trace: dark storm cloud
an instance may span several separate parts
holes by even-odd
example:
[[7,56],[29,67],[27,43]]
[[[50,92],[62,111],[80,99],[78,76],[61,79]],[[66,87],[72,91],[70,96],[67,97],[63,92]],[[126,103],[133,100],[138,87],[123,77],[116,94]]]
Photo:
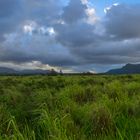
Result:
[[110,10],[107,10],[105,25],[106,30],[108,34],[108,35],[112,35],[114,38],[123,39],[135,38],[140,37],[140,27],[139,29],[140,23],[140,4],[136,5],[127,5],[123,4],[122,6],[121,4],[116,6],[115,5],[110,8]]
[[[22,35],[17,35],[13,40],[15,40],[7,44],[7,42],[5,43],[7,47],[1,47],[0,60],[3,61],[11,61],[19,63],[37,60],[42,62],[43,63],[47,63],[53,65],[61,66],[74,65],[81,63],[79,59],[74,56],[70,53],[68,48],[66,48],[63,46],[59,48],[60,47],[53,47],[51,43],[50,44],[50,40],[53,40],[54,43],[57,42],[59,43],[59,39],[58,38],[55,42],[55,38],[54,40],[45,33],[45,38],[37,35],[35,34],[39,32],[34,33],[37,29],[33,29],[33,34],[32,36],[27,36],[20,33],[18,33]],[[84,18],[85,16],[85,11],[86,6],[82,4],[83,3],[79,0],[70,2],[70,5],[64,8],[60,9],[61,5],[60,5],[53,0],[42,0],[38,1],[32,0],[28,0],[30,1],[24,1],[24,7],[26,10],[22,16],[24,16],[23,22],[28,21],[29,25],[33,23],[31,23],[30,22],[30,20],[36,22],[40,27],[45,25],[46,27],[52,23],[52,25],[58,20],[64,20],[68,23],[64,17],[67,15],[71,16],[70,15],[73,10],[77,8],[79,12],[69,23],[76,22],[77,22],[77,17],[79,20]],[[67,32],[68,36],[63,41],[67,43],[67,39],[69,39],[69,35],[77,37],[76,39],[72,39],[68,41],[71,42],[71,46],[73,46],[78,43],[80,47],[81,46],[91,42],[90,41],[91,39],[89,35],[87,36],[79,36],[80,34],[75,35],[82,30],[86,33],[92,29],[88,24],[82,25],[83,24],[79,25],[74,24],[72,27],[72,25],[68,25],[67,29],[68,33]],[[62,28],[61,29],[61,24],[54,25],[58,26],[58,30],[66,30]],[[11,40],[11,36],[7,37],[6,41]],[[68,29],[69,28],[73,28],[72,32],[70,33]],[[60,16],[61,10],[64,10],[63,14],[61,15]],[[28,26],[29,30],[33,27],[32,26]],[[60,38],[66,35],[62,34]],[[93,33],[91,30],[91,35],[91,37]],[[28,4],[25,8],[25,4]],[[74,16],[74,11],[72,16]],[[60,44],[61,42],[61,38],[60,40]],[[70,6],[71,8],[68,7]],[[68,8],[69,10],[66,9]],[[45,41],[48,40],[47,42]],[[56,46],[58,45],[57,43]]]
[[68,5],[69,6],[66,6],[63,10],[62,18],[65,22],[69,24],[70,23],[74,23],[86,16],[85,11],[85,9],[88,7],[84,4],[82,4],[82,1],[78,0],[71,0]]
[[7,0],[3,1],[4,0],[0,1],[0,9],[1,7],[0,14],[1,19],[2,18],[9,17],[15,13],[16,11],[15,10],[17,7],[18,1],[16,0],[10,1],[12,0]]
[[60,0],[56,3],[56,1],[54,0],[37,0],[39,1],[33,0],[0,0],[0,39],[4,39],[4,35],[8,33],[16,31],[20,25],[20,24],[22,25],[27,21],[32,21],[32,20],[40,24],[45,25],[47,26],[56,21],[61,11],[62,4],[61,6]]
[[[39,61],[44,64],[49,64],[53,66],[74,67],[74,69],[85,67],[85,69],[99,65],[106,65],[130,63],[140,62],[140,27],[139,29],[140,21],[140,5],[114,5],[108,8],[106,15],[102,18],[98,20],[98,17],[96,16],[95,9],[88,3],[84,3],[80,0],[71,0],[67,3],[62,2],[62,0],[57,1],[55,0],[0,0],[0,37],[1,41],[0,52],[0,61],[7,62],[12,62],[21,64],[26,62]],[[3,36],[6,38],[2,40]]]
[[78,57],[80,57],[81,62],[84,64],[124,64],[130,62],[128,63],[132,63],[139,62],[140,60],[140,40],[138,39],[131,39],[133,40],[121,41],[109,41],[99,42],[93,45],[87,46],[79,49],[77,48],[72,48],[71,50],[73,54],[74,54]]
[[[67,24],[63,24],[63,25],[57,27],[56,29],[57,33],[58,31],[57,38],[61,43],[67,47],[68,47],[72,54],[73,54],[79,58],[82,64],[119,64],[131,62],[133,63],[138,62],[140,61],[139,55],[140,57],[140,40],[136,38],[138,38],[140,34],[139,26],[140,24],[140,5],[115,5],[109,8],[106,14],[106,15],[102,21],[102,27],[97,33],[96,29],[98,25],[98,23],[94,25],[91,25],[81,21],[82,22],[76,22],[71,25]],[[99,32],[103,32],[102,29],[106,31],[102,34]]]
[[[5,42],[4,42],[3,46],[0,47],[0,60],[4,62],[9,62],[20,63],[18,64],[34,61],[39,61],[43,63],[44,64],[49,64],[53,66],[63,66],[74,65],[78,64],[77,58],[71,54],[70,54],[68,49],[59,44],[54,44],[53,42],[55,41],[50,42],[50,37],[48,36],[41,36],[37,34],[33,35],[34,36],[17,34],[11,43],[11,39],[10,39]],[[24,41],[22,40],[26,40],[26,44]],[[18,40],[15,39],[18,38]]]
[[20,22],[22,19],[23,9],[22,4],[22,0],[1,0],[0,3],[0,39],[1,41],[4,37],[4,34],[8,33],[15,30],[17,26]]
[[99,36],[95,35],[94,30],[94,26],[88,25],[90,24],[81,23],[78,23],[74,24],[67,25],[63,24],[65,25],[60,25],[55,28],[58,34],[57,33],[56,39],[60,42],[65,46],[72,47],[78,47],[79,49],[83,46],[87,46],[92,43],[95,42],[97,42],[99,38],[97,37]]
[[61,0],[57,0],[57,3],[56,0],[25,0],[26,12],[27,15],[26,15],[29,20],[33,20],[39,23],[39,24],[48,25],[53,24],[58,20],[59,16],[62,11],[63,3],[62,4]]
[[[79,49],[84,46],[85,47],[91,44],[99,41],[100,37],[100,35],[96,34],[95,31],[95,25],[92,24],[92,25],[88,23],[88,18],[92,15],[88,15],[86,12],[86,10],[93,10],[95,9],[90,9],[87,4],[83,4],[81,0],[71,0],[68,5],[63,10],[63,12],[61,16],[59,17],[65,22],[62,24],[58,24],[54,26],[55,31],[57,32],[56,39],[57,40],[62,44],[67,47],[69,47],[69,49],[73,48],[77,48],[78,47]],[[94,16],[96,19],[96,15],[93,14],[92,17]]]

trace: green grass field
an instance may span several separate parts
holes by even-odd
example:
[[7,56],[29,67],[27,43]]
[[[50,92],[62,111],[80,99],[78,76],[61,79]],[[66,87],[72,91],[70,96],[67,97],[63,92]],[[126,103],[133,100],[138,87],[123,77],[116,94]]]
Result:
[[0,140],[140,140],[140,75],[112,76],[107,76],[102,75],[98,76],[1,76],[0,79]]

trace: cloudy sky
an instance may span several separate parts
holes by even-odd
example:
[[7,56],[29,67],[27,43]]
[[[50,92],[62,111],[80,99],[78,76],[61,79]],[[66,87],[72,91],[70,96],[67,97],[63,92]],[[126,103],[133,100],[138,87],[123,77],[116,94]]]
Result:
[[140,0],[67,0],[0,0],[0,66],[11,67],[17,69],[34,69],[38,68],[45,69],[52,69],[50,68],[62,69],[66,72],[70,72],[80,71],[78,72],[89,71],[103,72],[110,69],[119,67],[127,63],[140,63]]

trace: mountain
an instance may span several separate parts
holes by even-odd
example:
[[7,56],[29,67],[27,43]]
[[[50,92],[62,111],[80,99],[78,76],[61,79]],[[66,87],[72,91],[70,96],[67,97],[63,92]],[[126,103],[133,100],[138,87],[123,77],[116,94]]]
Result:
[[50,70],[46,70],[37,69],[33,70],[23,70],[19,72],[22,74],[50,74],[52,72]]
[[0,67],[0,74],[15,74],[19,71],[17,71],[13,69],[4,67]]
[[123,68],[109,70],[109,71],[105,73],[108,74],[140,74],[140,64],[126,64],[126,65],[122,67]]
[[15,70],[11,68],[1,67],[0,68],[0,75],[29,75],[44,74],[56,74],[58,73],[54,70],[46,70],[38,69],[34,69],[28,70],[30,69],[20,70]]

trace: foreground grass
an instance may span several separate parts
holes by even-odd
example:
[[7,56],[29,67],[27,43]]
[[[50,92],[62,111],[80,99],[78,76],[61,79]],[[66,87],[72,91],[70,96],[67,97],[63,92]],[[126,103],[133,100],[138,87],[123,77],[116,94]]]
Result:
[[4,76],[0,77],[0,140],[140,140],[140,75],[129,75],[123,76],[57,76],[53,77],[49,76],[26,76],[28,77],[21,76],[15,77],[17,76]]

